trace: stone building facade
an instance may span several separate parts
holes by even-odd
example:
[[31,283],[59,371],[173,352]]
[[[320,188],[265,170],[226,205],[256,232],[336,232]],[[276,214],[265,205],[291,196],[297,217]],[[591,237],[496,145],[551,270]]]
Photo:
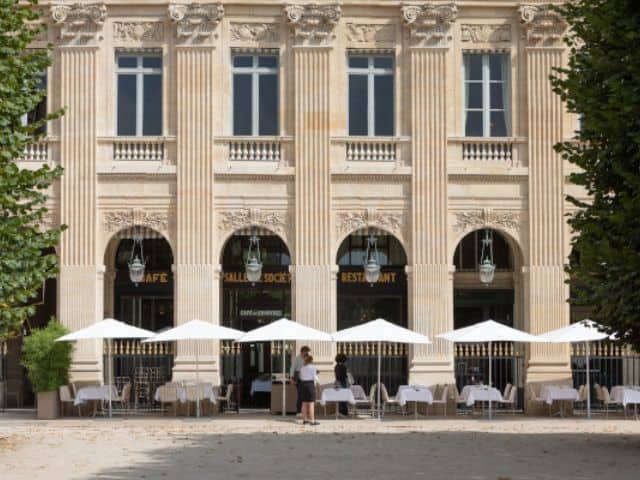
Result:
[[[413,383],[448,383],[454,379],[454,346],[434,336],[454,327],[456,291],[467,288],[479,293],[500,289],[513,291],[510,324],[536,334],[570,323],[564,267],[571,246],[564,195],[574,188],[567,183],[568,168],[553,150],[554,143],[571,137],[578,124],[551,89],[548,75],[566,62],[567,51],[561,40],[567,24],[544,3],[511,1],[410,2],[353,0],[316,4],[263,1],[175,3],[157,0],[113,1],[102,3],[45,3],[48,31],[39,41],[55,43],[54,63],[47,73],[48,109],[67,108],[66,114],[50,126],[46,140],[26,153],[22,165],[60,164],[66,171],[51,193],[49,222],[69,225],[60,243],[57,312],[61,321],[73,330],[118,313],[113,300],[115,241],[130,229],[156,233],[170,245],[173,324],[181,324],[193,318],[223,323],[223,249],[237,232],[268,232],[283,241],[290,258],[291,317],[298,321],[329,332],[339,328],[338,298],[340,287],[337,254],[345,239],[357,232],[381,232],[397,240],[405,254],[406,325],[435,339],[432,345],[406,349],[408,378]],[[457,247],[468,234],[486,229],[497,232],[509,249],[509,266],[488,287],[478,282],[477,272],[455,269]],[[525,364],[527,382],[571,377],[568,346],[527,346]],[[73,367],[74,379],[96,379],[102,375],[102,344],[87,342],[77,346]],[[200,351],[201,374],[218,382],[222,371],[219,347]],[[185,378],[194,372],[194,351],[187,344],[178,344],[172,375]],[[335,345],[313,345],[317,365],[325,372],[331,371]],[[253,96],[250,108],[238,93],[242,87]],[[358,117],[357,106],[368,105],[367,115]],[[275,76],[275,81],[262,80],[262,74]]]

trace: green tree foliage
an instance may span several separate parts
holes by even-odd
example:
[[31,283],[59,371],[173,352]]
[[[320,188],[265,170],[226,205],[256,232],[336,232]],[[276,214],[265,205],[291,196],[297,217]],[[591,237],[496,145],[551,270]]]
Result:
[[73,344],[69,342],[55,342],[56,339],[68,333],[67,329],[53,318],[45,328],[33,330],[29,336],[25,337],[22,349],[22,361],[27,370],[29,378],[36,392],[55,391],[60,386],[68,383],[70,366],[72,360]]
[[568,68],[558,70],[552,77],[553,86],[566,103],[570,111],[582,115],[581,127],[574,141],[561,143],[555,147],[569,162],[580,168],[580,172],[571,175],[571,182],[584,188],[589,197],[587,202],[569,195],[568,200],[580,209],[568,221],[577,234],[573,240],[573,250],[567,270],[572,279],[572,303],[591,307],[593,319],[605,325],[610,332],[619,332],[622,341],[640,349],[640,8],[637,0],[575,0],[557,8],[570,25],[570,35],[567,41],[571,51]]
[[25,148],[42,138],[47,121],[58,117],[62,112],[57,112],[39,121],[24,125],[21,118],[35,108],[45,95],[39,86],[42,74],[51,63],[51,46],[44,49],[27,49],[34,39],[44,27],[38,23],[40,15],[36,5],[37,1],[0,0],[0,341],[19,332],[26,319],[34,313],[35,307],[29,304],[38,294],[45,280],[55,276],[58,268],[56,254],[42,254],[57,245],[62,228],[48,229],[41,224],[47,210],[45,206],[47,191],[54,180],[62,174],[62,168],[50,168],[46,165],[36,170],[20,169],[14,161],[22,156]]

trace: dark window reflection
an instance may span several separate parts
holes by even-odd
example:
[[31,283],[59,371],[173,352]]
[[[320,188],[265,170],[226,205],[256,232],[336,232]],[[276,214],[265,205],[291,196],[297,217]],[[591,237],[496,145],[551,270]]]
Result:
[[349,135],[361,135],[363,136],[368,134],[368,97],[367,76],[363,75],[349,75]]

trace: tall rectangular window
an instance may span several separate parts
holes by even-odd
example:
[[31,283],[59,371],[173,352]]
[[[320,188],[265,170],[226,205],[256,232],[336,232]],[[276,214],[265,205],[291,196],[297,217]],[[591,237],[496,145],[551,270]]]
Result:
[[392,56],[372,56],[350,55],[348,62],[348,77],[349,98],[348,109],[349,113],[348,124],[349,136],[394,136],[394,63]]
[[279,134],[278,115],[279,96],[278,75],[278,57],[274,55],[241,55],[233,55],[233,135],[266,136],[273,136]]
[[[43,91],[44,94],[39,103],[30,111],[22,116],[21,121],[23,125],[31,125],[44,119],[47,114],[47,74],[45,70],[40,76],[38,84],[38,89]],[[46,133],[46,124],[40,127],[37,133],[42,134]]]
[[504,137],[510,135],[510,105],[509,56],[505,54],[464,54],[464,61],[465,132],[465,136],[488,137]]
[[117,87],[117,136],[143,136],[162,135],[162,58],[160,54],[146,55],[121,54],[116,57]]

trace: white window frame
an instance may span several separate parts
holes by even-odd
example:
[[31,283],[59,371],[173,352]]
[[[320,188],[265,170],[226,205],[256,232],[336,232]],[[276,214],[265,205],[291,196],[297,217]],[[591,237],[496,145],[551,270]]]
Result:
[[[122,51],[115,54],[115,80],[116,100],[115,131],[117,136],[131,136],[129,135],[119,135],[118,130],[118,113],[119,100],[118,79],[121,74],[136,76],[136,132],[134,136],[143,136],[143,125],[144,103],[143,99],[144,87],[144,76],[148,74],[160,74],[163,88],[164,88],[164,77],[163,72],[164,60],[162,52],[155,52],[143,53]],[[160,68],[143,67],[143,58],[156,57],[160,58],[162,65]],[[119,58],[124,57],[136,58],[137,67],[119,67]],[[164,131],[164,107],[163,110],[163,117],[161,121],[161,130]],[[162,100],[164,96],[161,90],[160,95]]]
[[[259,131],[259,101],[260,97],[259,86],[259,81],[260,75],[267,74],[271,75],[276,74],[278,83],[278,95],[280,95],[280,59],[277,52],[257,52],[253,51],[248,53],[238,52],[234,52],[231,59],[232,73],[232,89],[233,91],[234,77],[237,74],[251,75],[252,116],[251,123],[251,132],[250,136],[260,136]],[[277,63],[275,67],[258,67],[259,57],[272,57],[276,58]],[[236,57],[252,57],[252,66],[248,67],[237,67],[234,65]],[[235,111],[234,106],[235,92],[232,91],[231,104],[232,102],[232,118],[231,127],[233,131],[235,120]],[[276,120],[278,124],[278,131],[280,128],[280,103],[278,100],[278,110],[276,114]],[[236,135],[234,131],[233,136],[245,136],[243,135]]]
[[[354,54],[348,54],[347,64],[348,86],[350,75],[367,75],[367,109],[368,113],[367,122],[367,136],[371,137],[375,137],[375,76],[395,76],[395,59],[393,55],[389,54]],[[349,62],[351,58],[368,58],[368,68],[349,67]],[[382,68],[374,66],[374,59],[383,57],[391,59],[392,63],[391,68]],[[349,102],[350,96],[349,86],[348,88],[347,97],[347,129],[349,128],[350,120]],[[395,91],[396,89],[394,77],[393,90],[391,94],[394,100],[394,111],[395,109]],[[396,130],[395,120],[395,110],[393,113],[393,129],[394,135]],[[349,133],[350,136],[354,136]]]
[[[48,73],[48,69],[45,70],[41,75],[42,78],[44,78],[45,88],[41,90],[45,91],[44,101],[45,100],[47,106],[46,111],[47,115],[49,112],[49,99],[48,90],[49,84]],[[26,112],[20,118],[21,126],[27,126],[29,122],[28,121],[28,116],[30,112]],[[45,135],[46,133],[46,125],[45,123]],[[37,108],[37,104],[36,106],[35,108]]]
[[[464,114],[463,129],[463,135],[466,136],[466,121],[468,112],[476,112],[481,111],[483,115],[482,137],[489,138],[504,138],[511,135],[511,77],[510,72],[511,58],[507,53],[499,52],[490,52],[482,53],[466,52],[463,54],[463,109]],[[467,80],[465,70],[466,66],[464,59],[466,55],[479,55],[482,59],[482,80]],[[503,80],[491,80],[490,75],[490,62],[489,60],[491,55],[501,55],[508,60],[508,68],[505,69],[505,74]],[[481,108],[468,108],[467,106],[465,93],[467,84],[482,84],[482,96],[483,104]],[[506,133],[505,137],[495,136],[491,135],[491,112],[504,112],[505,120]],[[506,84],[506,88],[503,87],[503,91],[507,93],[503,95],[503,109],[491,108],[490,89],[491,84]]]

